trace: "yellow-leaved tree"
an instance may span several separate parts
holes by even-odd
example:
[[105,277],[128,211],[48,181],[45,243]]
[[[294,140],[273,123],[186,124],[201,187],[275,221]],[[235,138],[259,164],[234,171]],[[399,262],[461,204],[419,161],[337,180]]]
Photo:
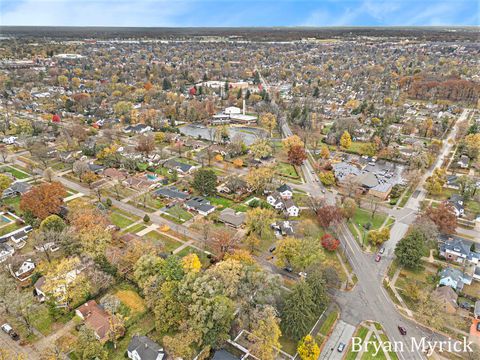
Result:
[[345,149],[347,149],[351,147],[352,143],[352,141],[350,133],[348,131],[344,131],[344,132],[341,137],[340,142],[341,147],[342,147]]
[[182,266],[185,271],[185,272],[189,272],[198,273],[201,269],[202,265],[197,255],[193,253],[191,253],[182,258]]
[[301,360],[317,360],[320,354],[320,350],[318,346],[311,335],[306,335],[304,338],[299,341],[297,349],[299,356]]

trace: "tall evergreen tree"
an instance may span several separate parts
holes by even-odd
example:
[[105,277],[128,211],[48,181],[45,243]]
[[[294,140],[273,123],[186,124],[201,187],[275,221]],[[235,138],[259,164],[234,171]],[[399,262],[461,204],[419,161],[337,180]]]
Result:
[[313,300],[313,293],[306,281],[300,281],[286,297],[282,312],[281,321],[282,332],[293,339],[298,340],[308,333],[315,320],[315,304]]

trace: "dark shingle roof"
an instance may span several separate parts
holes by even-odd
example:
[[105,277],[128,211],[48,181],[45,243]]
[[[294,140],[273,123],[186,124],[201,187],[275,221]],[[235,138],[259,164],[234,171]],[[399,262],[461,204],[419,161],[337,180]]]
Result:
[[163,348],[149,338],[145,336],[140,336],[136,335],[132,337],[132,338],[128,346],[128,351],[131,352],[136,351],[140,357],[141,360],[156,360],[160,353],[162,359],[164,354],[163,352]]

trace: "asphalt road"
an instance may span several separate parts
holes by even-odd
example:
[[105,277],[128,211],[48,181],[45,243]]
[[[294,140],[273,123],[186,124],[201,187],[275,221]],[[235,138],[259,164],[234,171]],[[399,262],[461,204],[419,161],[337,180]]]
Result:
[[[348,344],[353,335],[355,331],[356,327],[351,325],[347,323],[342,320],[339,320],[336,325],[332,333],[328,339],[324,347],[324,350],[319,358],[321,360],[342,360],[343,357],[348,348]],[[340,353],[337,349],[341,342],[346,345],[344,350]]]
[[[372,320],[381,323],[387,335],[391,341],[400,342],[404,343],[405,351],[397,354],[401,360],[413,359],[423,359],[424,355],[416,351],[411,352],[411,338],[413,337],[419,340],[423,337],[432,339],[445,340],[441,335],[432,334],[430,330],[422,328],[400,315],[382,285],[385,265],[392,258],[388,258],[378,263],[374,261],[374,255],[363,253],[360,247],[349,231],[345,224],[340,225],[340,239],[345,248],[346,254],[358,279],[358,283],[352,292],[338,293],[338,301],[342,310],[349,309],[346,311],[342,311],[341,319],[350,324],[357,325],[364,320]],[[399,325],[405,327],[407,331],[407,336],[400,335],[398,328]]]

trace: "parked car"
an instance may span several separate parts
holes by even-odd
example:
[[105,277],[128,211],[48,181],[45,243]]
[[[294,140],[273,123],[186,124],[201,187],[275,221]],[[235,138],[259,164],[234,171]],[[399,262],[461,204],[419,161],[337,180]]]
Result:
[[284,266],[284,270],[290,273],[294,272],[293,271],[293,270],[290,266],[286,266],[285,268]]
[[384,254],[385,250],[384,246],[383,248],[382,246],[379,251],[379,254]]
[[405,335],[407,334],[407,330],[403,327],[402,326],[398,326],[398,329],[401,335]]
[[377,262],[380,262],[381,259],[381,255],[379,254],[377,254],[375,258],[376,263]]
[[299,272],[299,274],[298,275],[302,278],[306,278],[307,277],[307,273],[305,272]]
[[344,351],[346,345],[344,344],[346,343],[340,343],[338,347],[337,346],[337,351],[341,353],[342,352]]
[[467,310],[471,308],[471,304],[468,302],[461,302],[460,305],[461,308],[466,309],[467,309]]
[[6,323],[1,326],[1,328],[2,330],[11,337],[15,341],[19,339],[19,337],[18,335],[8,323]]

